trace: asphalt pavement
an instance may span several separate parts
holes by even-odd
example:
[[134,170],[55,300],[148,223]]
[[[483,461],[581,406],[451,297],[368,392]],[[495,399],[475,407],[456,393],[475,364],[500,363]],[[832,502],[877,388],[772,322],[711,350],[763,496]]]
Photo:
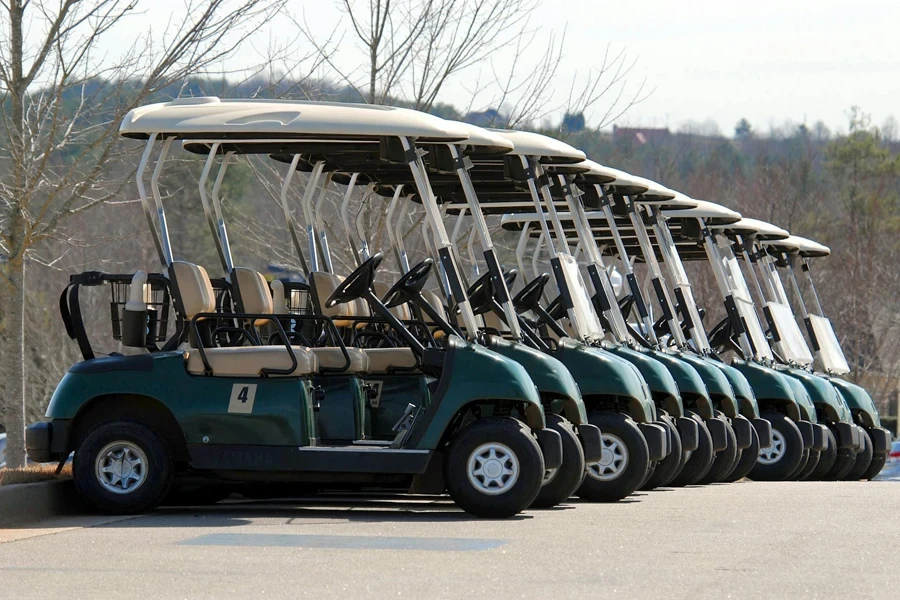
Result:
[[553,510],[530,511],[510,520],[490,521],[471,518],[442,498],[350,497],[311,498],[272,503],[231,501],[208,508],[164,509],[137,518],[71,517],[0,532],[0,597],[18,600],[56,598],[241,598],[600,598],[895,598],[900,567],[900,485],[896,482],[806,483],[741,483],[640,493],[617,504],[590,504],[575,501]]

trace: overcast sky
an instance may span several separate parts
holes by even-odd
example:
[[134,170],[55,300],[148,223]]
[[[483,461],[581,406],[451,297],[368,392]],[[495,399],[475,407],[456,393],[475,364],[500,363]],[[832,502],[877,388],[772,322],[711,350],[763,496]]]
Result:
[[[831,130],[845,129],[850,106],[859,105],[878,126],[888,117],[900,115],[900,2],[885,0],[816,0],[735,2],[716,0],[544,0],[530,22],[544,35],[567,28],[566,49],[561,83],[597,65],[608,44],[638,60],[628,82],[635,87],[645,80],[650,96],[619,119],[619,125],[666,126],[676,129],[688,122],[715,121],[724,134],[730,135],[737,120],[745,116],[759,132],[789,122],[813,124],[822,119]],[[297,14],[303,13],[308,23],[323,32],[332,29],[339,15],[336,0],[291,0],[290,9]],[[155,22],[158,31],[167,18],[167,9],[181,6],[185,0],[157,0],[142,18],[130,20],[133,35]],[[459,78],[446,88],[441,100],[459,105],[467,102],[466,78]],[[296,29],[284,18],[260,36],[272,35],[280,39],[297,39]],[[254,45],[263,47],[267,41],[257,38]],[[510,60],[502,52],[495,60]]]

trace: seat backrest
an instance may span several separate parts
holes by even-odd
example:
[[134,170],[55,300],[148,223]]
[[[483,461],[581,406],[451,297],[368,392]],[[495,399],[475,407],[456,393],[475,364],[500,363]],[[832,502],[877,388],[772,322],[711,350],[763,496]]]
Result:
[[207,272],[202,266],[184,261],[173,261],[172,270],[182,305],[185,311],[184,318],[190,321],[196,314],[216,312],[216,297]]
[[488,311],[482,315],[486,329],[487,328],[495,330],[502,334],[506,334],[510,332],[509,327],[492,311]]
[[429,290],[422,290],[421,294],[425,301],[433,307],[438,312],[445,317],[447,312],[443,300],[435,293]]
[[257,314],[274,314],[274,301],[268,285],[263,275],[252,269],[244,267],[234,267],[234,274],[240,295],[243,312]]
[[327,300],[334,291],[341,283],[344,279],[336,275],[325,272],[314,272],[310,274],[309,279],[316,300],[316,304],[323,315],[331,318],[346,317],[351,317],[355,315],[354,310],[355,301],[336,305],[332,307],[326,307]]
[[[411,311],[406,303],[405,303],[389,309],[396,318],[402,321],[407,321],[412,319]],[[373,289],[376,295],[379,299],[383,299],[386,294],[390,291],[390,286],[384,283],[378,282],[373,283]]]

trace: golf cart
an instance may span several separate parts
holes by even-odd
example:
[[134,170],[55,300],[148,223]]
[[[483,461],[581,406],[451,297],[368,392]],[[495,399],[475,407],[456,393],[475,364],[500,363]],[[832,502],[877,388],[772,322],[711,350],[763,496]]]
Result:
[[[118,276],[88,272],[74,277],[61,302],[64,320],[86,359],[73,366],[54,392],[45,421],[27,429],[26,447],[34,461],[63,460],[74,450],[74,483],[84,499],[106,513],[136,513],[159,504],[177,476],[200,476],[228,484],[287,482],[358,487],[377,486],[417,492],[447,492],[461,508],[480,517],[509,517],[529,506],[540,491],[545,470],[560,467],[563,449],[558,432],[545,427],[543,405],[523,366],[453,334],[441,346],[425,347],[371,290],[381,256],[373,255],[330,291],[323,305],[329,309],[365,300],[409,347],[381,352],[347,347],[335,333],[338,319],[325,315],[276,315],[268,286],[259,272],[232,265],[225,228],[211,219],[237,308],[248,312],[219,312],[210,278],[202,266],[174,258],[159,182],[172,143],[207,148],[207,175],[219,155],[250,153],[327,157],[332,152],[354,150],[410,170],[433,230],[447,241],[422,159],[420,144],[464,141],[468,134],[431,115],[389,107],[327,103],[187,98],[136,108],[122,121],[121,136],[147,141],[137,172],[138,193],[164,273]],[[379,409],[362,377],[370,372],[393,371],[398,366],[414,372],[420,386],[396,425],[392,439],[368,439],[364,420]],[[96,356],[80,315],[79,290],[105,283],[113,289],[112,317],[120,345],[138,353]],[[337,345],[321,347],[301,334],[303,323],[315,323]],[[160,150],[150,179],[151,203],[143,177],[156,148]],[[464,294],[456,296],[465,320],[475,322]],[[414,277],[403,277],[391,292],[402,292]],[[264,324],[274,331],[267,339],[258,333]],[[201,181],[201,199],[206,197],[205,179]]]
[[[848,417],[861,429],[861,450],[854,455],[844,450],[827,452],[835,455],[833,467],[828,474],[832,477],[849,480],[873,479],[885,465],[891,446],[891,433],[881,426],[879,414],[870,395],[862,387],[838,378],[850,370],[830,321],[824,315],[811,273],[810,259],[830,255],[830,248],[796,235],[783,240],[762,242],[762,247],[748,257],[756,256],[754,261],[759,267],[770,291],[782,305],[791,307],[778,268],[786,273],[794,291],[809,340],[818,360],[819,371],[816,375],[831,382],[840,394],[844,410],[841,415],[843,422]],[[815,314],[808,311],[793,267],[799,259],[801,269],[806,275],[814,302]],[[823,456],[826,463],[832,458]],[[808,368],[813,369],[811,361]]]

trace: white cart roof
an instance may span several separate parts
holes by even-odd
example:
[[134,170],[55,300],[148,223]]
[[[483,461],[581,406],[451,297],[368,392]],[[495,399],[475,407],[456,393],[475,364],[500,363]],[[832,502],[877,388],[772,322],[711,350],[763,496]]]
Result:
[[707,220],[718,224],[731,223],[736,223],[742,219],[740,213],[719,204],[703,200],[693,199],[692,197],[692,202],[696,203],[697,207],[678,210],[672,210],[668,209],[663,211],[665,216],[678,218],[689,217]]
[[711,227],[719,229],[724,229],[731,233],[739,235],[752,235],[761,240],[783,240],[790,237],[790,232],[767,222],[749,218],[743,218],[735,223],[727,225],[712,225]]
[[494,131],[483,128],[470,124],[457,121],[449,121],[454,127],[467,133],[468,137],[464,143],[464,145],[478,148],[479,153],[486,152],[490,153],[503,154],[515,151],[515,145],[509,138]]
[[625,195],[632,195],[646,193],[650,188],[650,181],[616,169],[606,169],[616,176],[616,180],[608,185],[612,192]]
[[791,235],[787,239],[774,241],[766,241],[763,245],[772,246],[784,251],[791,252],[797,252],[804,257],[820,257],[829,256],[831,252],[830,248],[824,245],[804,237]]
[[216,137],[305,138],[317,136],[354,139],[387,136],[402,136],[428,140],[455,141],[467,139],[467,132],[453,123],[429,114],[402,108],[361,104],[249,99],[220,99],[216,97],[187,98],[135,108],[126,115],[120,127],[120,135],[144,139],[155,133],[191,138],[206,136]]
[[488,131],[501,135],[511,141],[515,146],[515,153],[521,155],[539,157],[549,163],[564,164],[573,164],[585,162],[586,157],[583,152],[561,141],[540,134],[513,130],[492,129]]

